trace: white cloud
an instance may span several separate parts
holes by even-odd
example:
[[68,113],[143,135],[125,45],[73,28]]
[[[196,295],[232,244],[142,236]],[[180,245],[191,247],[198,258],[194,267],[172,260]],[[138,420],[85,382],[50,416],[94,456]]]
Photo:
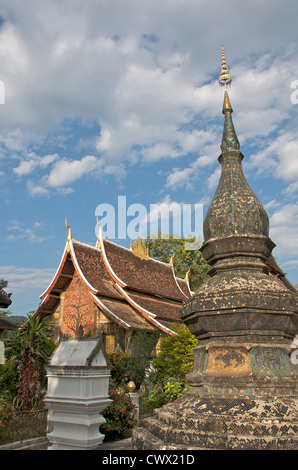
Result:
[[97,176],[99,171],[103,168],[103,162],[98,158],[91,155],[83,157],[81,160],[66,160],[64,159],[60,160],[54,164],[52,169],[45,182],[48,187],[57,188],[65,186],[70,184],[81,178],[83,176],[93,174]]
[[270,237],[276,245],[274,252],[285,261],[296,256],[297,255],[298,239],[298,203],[291,203],[282,206],[275,211],[270,218],[270,231],[269,235]]
[[188,189],[193,189],[193,185],[190,180],[193,173],[193,169],[191,168],[183,168],[185,169],[174,168],[172,172],[167,178],[166,186],[167,188],[176,189],[180,187],[185,187]]
[[[258,175],[268,174],[268,171],[276,177],[288,182],[294,181],[293,185],[295,185],[298,175],[298,160],[297,156],[298,152],[298,140],[296,136],[288,132],[283,132],[263,149],[251,156],[249,160],[249,167],[256,169]],[[292,185],[292,189],[296,188]]]
[[13,169],[14,173],[18,175],[18,176],[22,176],[27,175],[33,172],[37,167],[45,168],[52,163],[58,158],[58,154],[51,154],[41,157],[37,155],[33,152],[30,152],[30,153],[26,155],[26,160],[21,160],[21,161],[17,167]]
[[48,239],[48,236],[40,236],[39,232],[44,230],[43,224],[39,222],[35,222],[32,226],[28,228],[24,228],[22,224],[16,220],[13,220],[8,223],[7,230],[10,233],[6,239],[10,241],[14,241],[19,239],[23,239],[27,240],[32,243],[40,243]]
[[41,292],[48,286],[55,273],[55,270],[49,269],[28,268],[16,266],[11,266],[0,266],[0,277],[1,277],[8,281],[8,291],[16,295],[19,294],[25,294],[32,290],[38,289]]
[[34,182],[33,182],[29,180],[27,183],[27,187],[28,191],[31,196],[48,196],[50,193],[50,191],[43,186],[41,185],[35,185]]

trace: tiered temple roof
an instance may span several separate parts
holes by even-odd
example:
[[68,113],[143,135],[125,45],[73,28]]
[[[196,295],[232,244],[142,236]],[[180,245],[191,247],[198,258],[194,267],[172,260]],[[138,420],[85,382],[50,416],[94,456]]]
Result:
[[96,248],[73,239],[70,230],[60,264],[52,281],[46,290],[41,296],[42,301],[35,314],[44,317],[53,313],[60,302],[60,294],[65,291],[74,277],[78,277],[88,291],[93,302],[104,314],[108,318],[126,330],[145,330],[152,331],[157,328],[171,335],[170,325],[174,322],[181,322],[179,315],[179,310],[182,305],[192,294],[189,287],[188,281],[176,277],[172,265],[164,263],[146,256],[142,257],[132,249],[126,248],[103,238],[100,230]]

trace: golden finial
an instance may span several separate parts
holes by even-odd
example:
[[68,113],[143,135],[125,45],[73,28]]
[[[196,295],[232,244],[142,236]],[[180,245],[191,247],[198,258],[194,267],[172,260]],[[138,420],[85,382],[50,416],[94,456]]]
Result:
[[173,266],[174,258],[174,254],[173,254],[170,259],[169,263],[172,267]]
[[224,48],[222,45],[222,51],[221,66],[221,70],[220,75],[218,80],[220,86],[224,86],[227,87],[227,85],[231,85],[232,79],[226,64],[225,54],[224,52]]
[[190,269],[189,269],[186,274],[185,278],[183,279],[187,282],[189,282],[189,277]]
[[70,227],[67,223],[66,217],[65,219],[65,224],[68,229],[68,233],[67,240],[68,242],[72,240],[72,236]]
[[131,242],[130,247],[135,256],[139,257],[141,259],[149,259],[149,251],[147,246],[146,248],[146,244],[142,239],[141,237],[140,234],[134,243],[132,241],[132,236],[131,238]]
[[96,248],[100,248],[101,246],[100,240],[102,231],[101,226],[98,220],[98,215],[96,218],[97,226],[99,227],[97,240],[96,247]]

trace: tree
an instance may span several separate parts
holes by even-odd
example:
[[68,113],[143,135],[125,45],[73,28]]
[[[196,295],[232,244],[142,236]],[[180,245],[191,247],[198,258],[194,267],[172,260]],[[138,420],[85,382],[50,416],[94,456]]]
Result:
[[169,264],[172,257],[175,274],[179,278],[184,278],[188,272],[190,288],[194,292],[202,283],[208,279],[209,266],[198,249],[186,249],[190,247],[193,248],[193,244],[200,247],[201,241],[199,237],[178,238],[177,236],[173,235],[163,234],[159,231],[156,235],[149,235],[146,240],[146,245],[149,249],[149,256],[153,258]]
[[[7,315],[11,315],[13,313],[9,310],[0,310],[0,318],[6,318],[9,316]],[[13,321],[11,320],[10,320],[11,322]]]
[[170,335],[163,338],[160,344],[160,351],[156,359],[153,360],[152,364],[155,370],[152,377],[155,383],[159,383],[164,384],[169,378],[174,379],[180,383],[184,383],[186,375],[191,372],[193,366],[194,356],[192,351],[198,342],[196,338],[184,324],[173,324],[170,328],[178,334],[174,335]]
[[1,278],[0,281],[0,289],[3,289],[7,287],[8,285],[8,281],[5,280]]

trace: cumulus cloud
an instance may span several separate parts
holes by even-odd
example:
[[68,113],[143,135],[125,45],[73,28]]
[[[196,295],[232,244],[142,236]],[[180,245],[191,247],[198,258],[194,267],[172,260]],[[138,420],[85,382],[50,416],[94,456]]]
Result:
[[32,226],[33,227],[25,228],[21,223],[16,220],[13,220],[8,223],[7,230],[9,234],[6,240],[13,241],[21,239],[24,239],[32,243],[40,243],[48,239],[50,237],[39,235],[44,229],[44,225],[40,222],[36,221]]
[[[43,185],[32,179],[26,184],[31,195],[47,195],[50,188],[65,188],[82,177],[97,175],[97,170],[102,168],[101,157],[104,156],[107,166],[141,161],[146,164],[167,158],[178,158],[192,151],[202,158],[196,162],[197,167],[212,164],[218,153],[218,148],[212,157],[203,150],[206,145],[218,142],[217,123],[211,122],[220,115],[219,104],[222,94],[217,85],[220,52],[215,52],[215,44],[221,45],[223,31],[217,27],[213,28],[212,41],[206,41],[212,25],[225,23],[221,20],[229,12],[230,32],[224,31],[230,68],[233,76],[232,103],[237,113],[237,129],[243,143],[254,136],[267,137],[290,114],[292,107],[285,84],[291,82],[298,70],[296,64],[288,50],[295,47],[296,38],[293,34],[293,45],[289,44],[289,33],[296,28],[288,3],[293,10],[293,3],[288,0],[282,5],[277,1],[270,1],[270,12],[266,5],[242,5],[241,13],[235,10],[233,0],[223,3],[216,0],[210,8],[205,1],[195,3],[187,0],[177,2],[150,0],[142,4],[135,0],[129,0],[125,6],[118,0],[87,3],[82,0],[60,2],[54,0],[45,6],[30,0],[24,5],[17,0],[3,1],[2,10],[3,24],[0,30],[1,79],[5,82],[8,104],[5,115],[0,115],[0,124],[3,130],[0,142],[5,148],[24,153],[29,144],[46,141],[53,130],[60,129],[60,137],[66,130],[65,121],[78,119],[96,121],[100,130],[95,140],[93,161],[90,156],[56,158],[53,162],[23,155],[13,173],[17,176],[32,176],[37,169],[44,172]],[[167,184],[177,181],[184,169],[176,165],[175,175],[169,176]],[[293,172],[290,162],[288,168],[276,173],[285,178]],[[271,21],[258,29],[258,23],[265,13]],[[240,19],[245,17],[247,28],[243,30]],[[278,44],[282,52],[272,49],[272,44]],[[269,164],[277,165],[274,158],[269,158]],[[285,151],[288,155],[296,149],[292,148]],[[284,155],[285,167],[289,159]],[[188,178],[189,170],[183,173]]]
[[50,269],[46,268],[42,269],[7,265],[8,266],[0,266],[0,277],[2,277],[8,281],[9,292],[13,292],[13,295],[26,294],[31,291],[36,289],[42,292],[49,284],[55,273],[55,270]]
[[51,154],[41,157],[37,155],[33,152],[26,155],[26,159],[22,159],[17,167],[13,169],[14,173],[18,175],[18,176],[22,176],[27,175],[31,173],[37,168],[45,168],[58,159],[58,154]]
[[101,160],[94,156],[91,155],[83,157],[81,160],[70,160],[62,159],[55,163],[49,175],[46,180],[46,185],[53,188],[62,187],[70,184],[79,179],[83,176],[93,173],[97,174],[101,169],[103,165]]
[[270,218],[270,236],[273,241],[277,245],[275,249],[277,256],[281,257],[285,261],[297,255],[298,237],[298,203],[290,203],[280,207],[276,210],[275,210]]
[[287,182],[291,182],[294,180],[292,188],[294,189],[298,176],[298,161],[297,157],[298,151],[298,139],[293,133],[287,132],[281,132],[280,135],[264,148],[251,156],[249,162],[249,166],[257,171],[258,174],[268,174],[269,170],[276,178],[280,178]]

